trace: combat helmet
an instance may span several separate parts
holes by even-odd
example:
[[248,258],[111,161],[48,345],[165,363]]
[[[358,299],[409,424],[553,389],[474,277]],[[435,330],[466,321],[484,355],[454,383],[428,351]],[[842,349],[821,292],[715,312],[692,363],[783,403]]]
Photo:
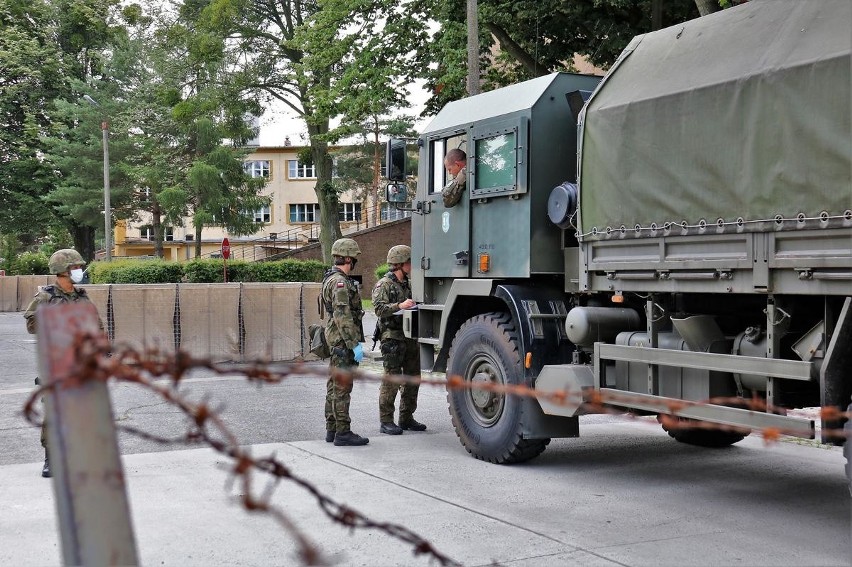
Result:
[[355,258],[362,253],[356,241],[350,238],[342,238],[335,241],[332,246],[331,254],[335,256]]
[[411,259],[411,248],[406,245],[396,245],[389,250],[387,256],[387,264],[403,264]]
[[69,266],[76,265],[85,265],[85,262],[80,253],[73,249],[60,249],[52,254],[49,260],[49,270],[51,274],[59,274],[69,271]]

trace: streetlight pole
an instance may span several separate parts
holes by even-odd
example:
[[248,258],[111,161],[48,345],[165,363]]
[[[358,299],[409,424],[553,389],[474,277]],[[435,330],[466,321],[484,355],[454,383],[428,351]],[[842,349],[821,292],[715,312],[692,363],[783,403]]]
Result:
[[[110,193],[109,158],[109,150],[108,146],[109,134],[109,121],[103,120],[101,124],[103,145],[103,176],[104,198],[105,261],[110,262],[112,258],[112,245],[111,247],[112,233]],[[89,103],[97,107],[102,106],[89,95],[84,95],[83,99]]]

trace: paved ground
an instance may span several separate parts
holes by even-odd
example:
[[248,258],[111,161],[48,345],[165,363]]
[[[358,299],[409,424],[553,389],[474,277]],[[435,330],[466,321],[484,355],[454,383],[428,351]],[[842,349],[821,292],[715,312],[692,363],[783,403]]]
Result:
[[[376,434],[376,384],[357,384],[353,399],[354,428],[372,437],[368,447],[338,448],[322,441],[321,406],[324,382],[308,375],[272,388],[256,388],[235,377],[199,377],[186,386],[189,396],[207,395],[225,404],[228,420],[256,456],[273,455],[328,495],[381,522],[399,523],[420,534],[444,554],[465,565],[557,566],[746,565],[850,565],[850,503],[841,450],[808,443],[785,442],[767,446],[755,437],[723,450],[705,450],[673,442],[652,420],[599,416],[581,418],[581,438],[554,440],[542,457],[521,466],[494,466],[469,458],[448,423],[444,395],[440,389],[423,389],[418,417],[431,426],[428,432],[391,437]],[[224,458],[207,449],[172,450],[121,437],[121,445],[140,563],[147,565],[298,565],[293,539],[268,517],[249,515],[235,505]],[[0,565],[59,565],[59,541],[51,484],[37,475],[40,457],[36,430],[22,423],[17,409],[32,385],[34,347],[20,331],[18,314],[0,314],[0,519]],[[331,523],[305,491],[284,481],[271,498],[322,551],[329,564],[376,566],[436,565],[426,558],[414,556],[410,547],[377,530],[348,530]],[[116,420],[161,431],[174,430],[180,422],[172,409],[122,387],[112,391]],[[258,478],[258,491],[268,486]]]

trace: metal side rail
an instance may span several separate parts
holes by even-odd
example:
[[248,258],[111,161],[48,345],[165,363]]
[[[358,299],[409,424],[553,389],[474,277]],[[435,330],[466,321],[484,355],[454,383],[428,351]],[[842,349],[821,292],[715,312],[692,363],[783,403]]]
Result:
[[602,393],[607,405],[665,414],[733,426],[739,426],[754,429],[775,429],[786,435],[813,439],[815,435],[814,421],[806,419],[726,406],[659,396],[649,393],[640,393],[602,387],[604,361],[622,361],[735,373],[760,374],[778,378],[806,381],[813,380],[813,364],[809,362],[686,351],[596,343],[594,347],[596,364],[594,368],[595,389]]

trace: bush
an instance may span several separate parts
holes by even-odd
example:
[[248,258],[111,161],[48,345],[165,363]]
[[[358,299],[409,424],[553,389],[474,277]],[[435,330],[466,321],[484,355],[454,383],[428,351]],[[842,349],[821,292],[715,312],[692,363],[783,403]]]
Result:
[[24,252],[18,256],[11,264],[11,272],[18,275],[42,275],[49,274],[49,259],[47,255],[39,252]]
[[[320,282],[326,266],[320,262],[313,260],[304,261],[288,259],[277,261],[251,263],[242,261],[228,262],[228,282]],[[186,281],[202,283],[223,282],[223,268],[221,260],[193,260],[185,265]]]
[[384,277],[387,272],[391,270],[387,263],[382,263],[384,264],[379,265],[375,270],[376,279],[379,280]]
[[164,283],[177,283],[183,280],[184,272],[183,265],[178,262],[169,262],[161,260],[132,260],[128,259],[109,262],[99,262],[93,263],[89,271],[92,283],[101,284],[114,283],[121,284],[128,283],[141,284]]

